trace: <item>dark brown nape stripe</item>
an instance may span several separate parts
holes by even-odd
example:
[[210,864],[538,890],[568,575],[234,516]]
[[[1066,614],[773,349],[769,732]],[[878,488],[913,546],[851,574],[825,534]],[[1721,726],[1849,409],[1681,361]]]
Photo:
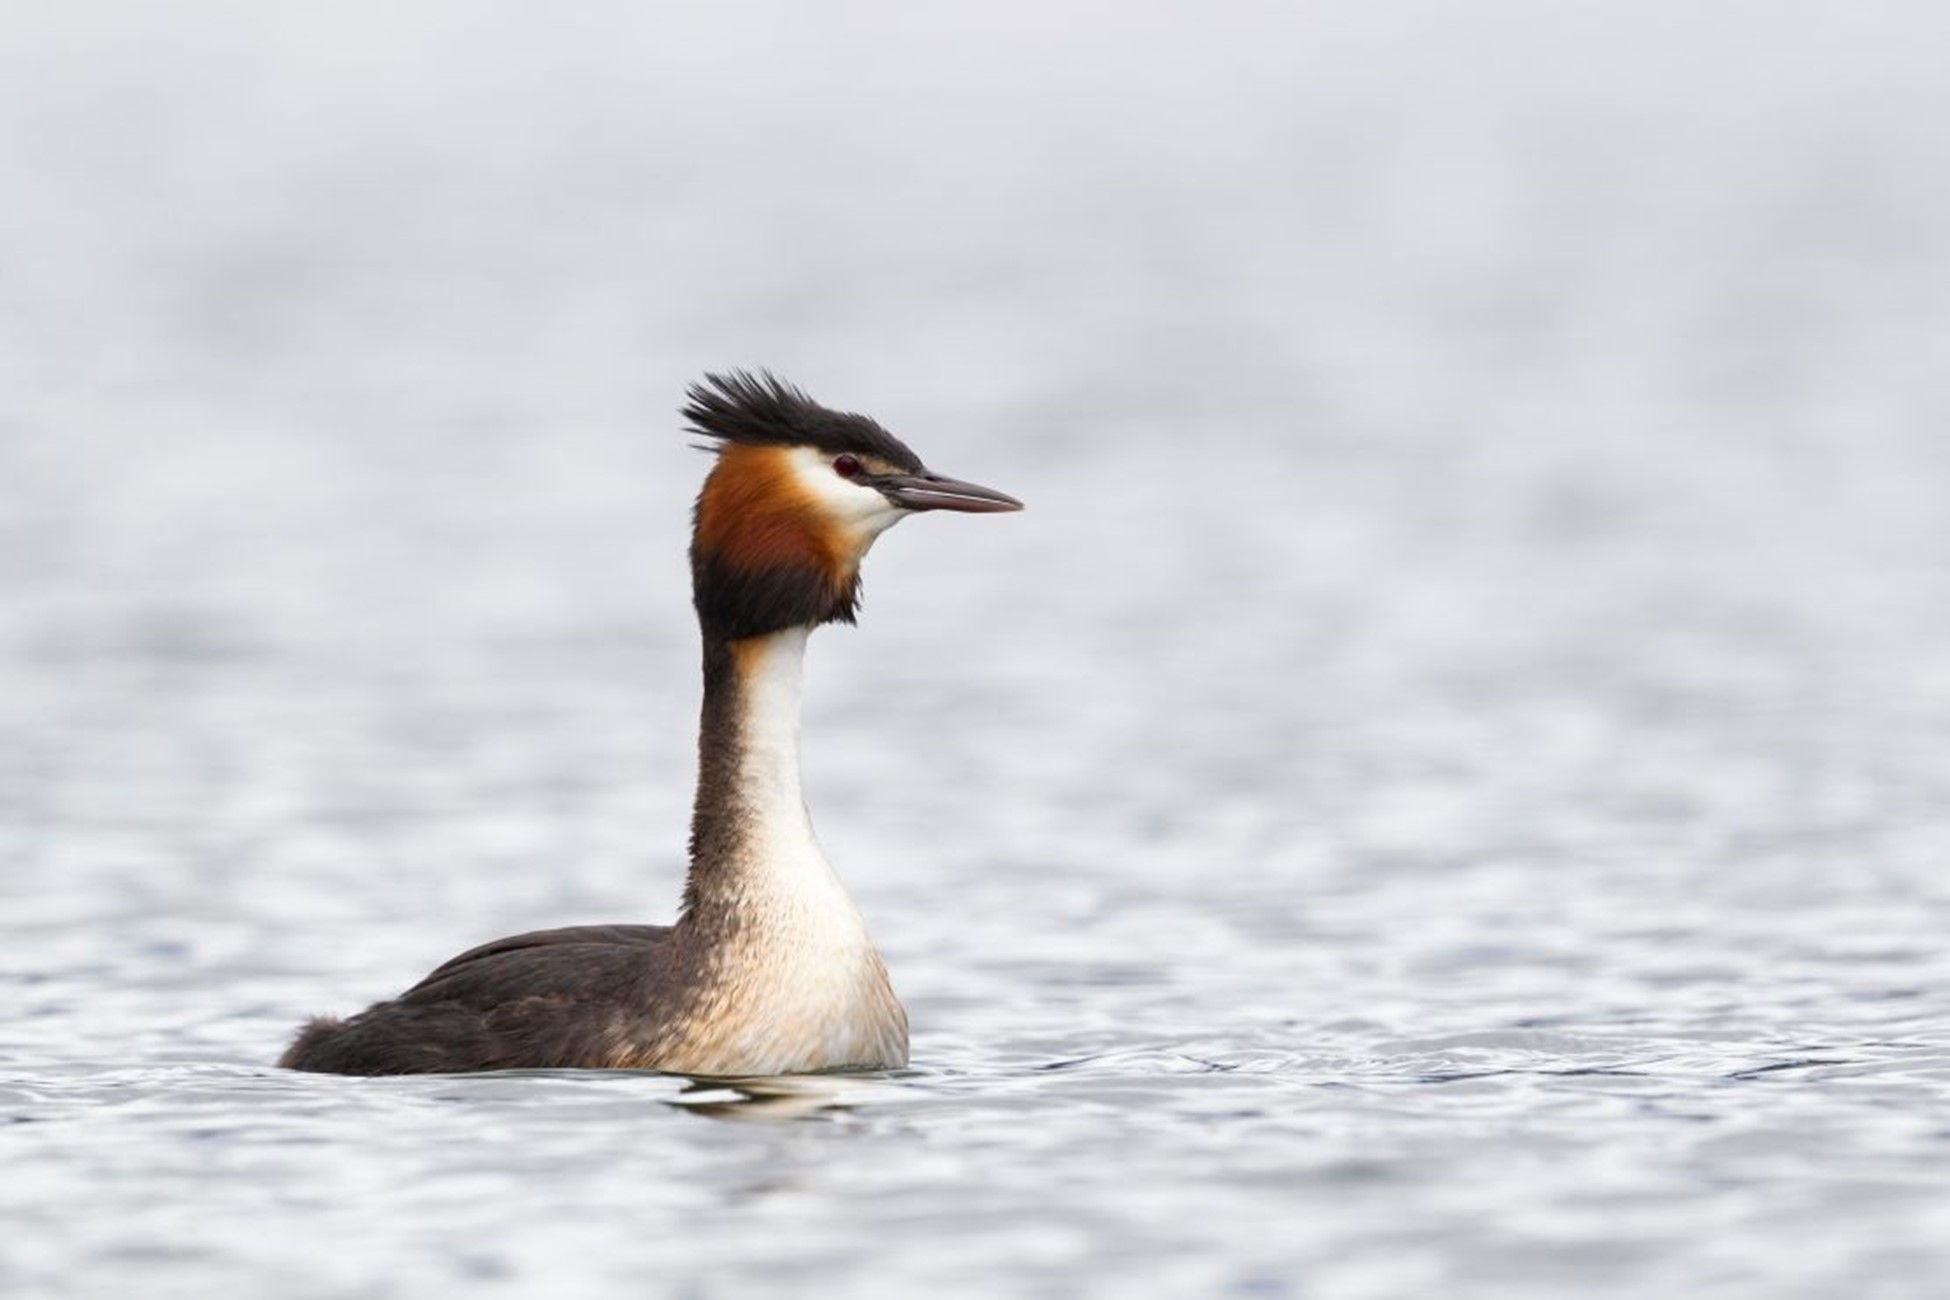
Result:
[[728,885],[730,866],[752,813],[738,802],[738,771],[743,749],[743,673],[737,648],[729,640],[706,633],[704,640],[704,694],[699,739],[698,781],[694,804],[690,846],[690,865],[682,900],[682,914],[689,923],[707,925],[722,911],[719,889]]

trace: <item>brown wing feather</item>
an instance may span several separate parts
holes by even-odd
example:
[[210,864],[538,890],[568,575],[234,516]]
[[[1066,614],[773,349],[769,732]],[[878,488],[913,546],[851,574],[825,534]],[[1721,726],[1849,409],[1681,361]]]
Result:
[[436,967],[421,983],[425,984],[461,966],[507,952],[554,945],[584,943],[651,946],[660,943],[670,930],[667,926],[603,924],[565,927],[523,933],[494,940],[465,951]]
[[319,1018],[303,1028],[279,1063],[289,1069],[356,1075],[443,1073],[516,1068],[592,1068],[611,1064],[619,1011],[640,1025],[658,1020],[654,993],[667,927],[606,925],[571,927],[512,936],[473,948],[444,963],[397,999],[379,1003],[348,1019]]

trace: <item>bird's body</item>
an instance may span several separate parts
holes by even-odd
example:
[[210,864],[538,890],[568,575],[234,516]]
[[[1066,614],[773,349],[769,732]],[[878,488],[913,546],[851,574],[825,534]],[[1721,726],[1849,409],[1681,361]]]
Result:
[[860,560],[880,532],[916,509],[1011,510],[1021,505],[1000,493],[929,474],[907,448],[868,419],[825,410],[779,381],[738,374],[693,389],[686,413],[697,431],[718,439],[718,460],[698,501],[692,550],[695,597],[704,643],[704,699],[689,873],[677,924],[568,927],[499,939],[450,959],[404,994],[344,1020],[318,1018],[301,1030],[279,1064],[302,1070],[364,1075],[459,1072],[511,1068],[640,1068],[719,1077],[906,1065],[907,1019],[857,907],[817,843],[801,792],[798,742],[802,661],[809,633],[819,623],[854,619]]

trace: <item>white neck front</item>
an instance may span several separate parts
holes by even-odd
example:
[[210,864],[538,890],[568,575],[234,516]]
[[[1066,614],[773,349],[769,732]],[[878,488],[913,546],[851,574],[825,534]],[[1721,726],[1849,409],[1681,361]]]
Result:
[[695,1072],[772,1072],[852,1066],[896,1066],[906,1062],[906,1019],[854,902],[825,856],[813,832],[801,785],[799,745],[803,659],[810,628],[797,628],[714,647],[718,669],[707,677],[706,726],[697,825],[701,828],[681,927],[707,950],[700,952],[702,1016],[678,1059]]
[[770,874],[804,872],[815,877],[834,877],[815,836],[803,794],[800,760],[800,734],[804,657],[810,629],[799,627],[745,643],[739,653],[740,714],[734,787],[743,825],[744,856]]

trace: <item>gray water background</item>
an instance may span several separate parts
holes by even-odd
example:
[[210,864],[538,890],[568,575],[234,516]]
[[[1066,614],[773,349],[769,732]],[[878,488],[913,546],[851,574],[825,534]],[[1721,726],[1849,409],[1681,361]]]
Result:
[[[7,6],[0,69],[0,1293],[13,1298],[672,1294],[1942,1296],[1950,1286],[1950,18],[1931,5],[1426,4],[796,6]],[[669,919],[680,882],[698,682],[681,546],[700,472],[673,413],[686,381],[726,365],[770,365],[832,403],[874,412],[940,468],[1021,494],[1023,516],[912,520],[875,551],[863,626],[814,639],[806,745],[812,807],[913,1011],[915,1070],[893,1077],[729,1091],[641,1073],[342,1081],[268,1067],[304,1014],[357,1008],[484,937],[560,922]]]

